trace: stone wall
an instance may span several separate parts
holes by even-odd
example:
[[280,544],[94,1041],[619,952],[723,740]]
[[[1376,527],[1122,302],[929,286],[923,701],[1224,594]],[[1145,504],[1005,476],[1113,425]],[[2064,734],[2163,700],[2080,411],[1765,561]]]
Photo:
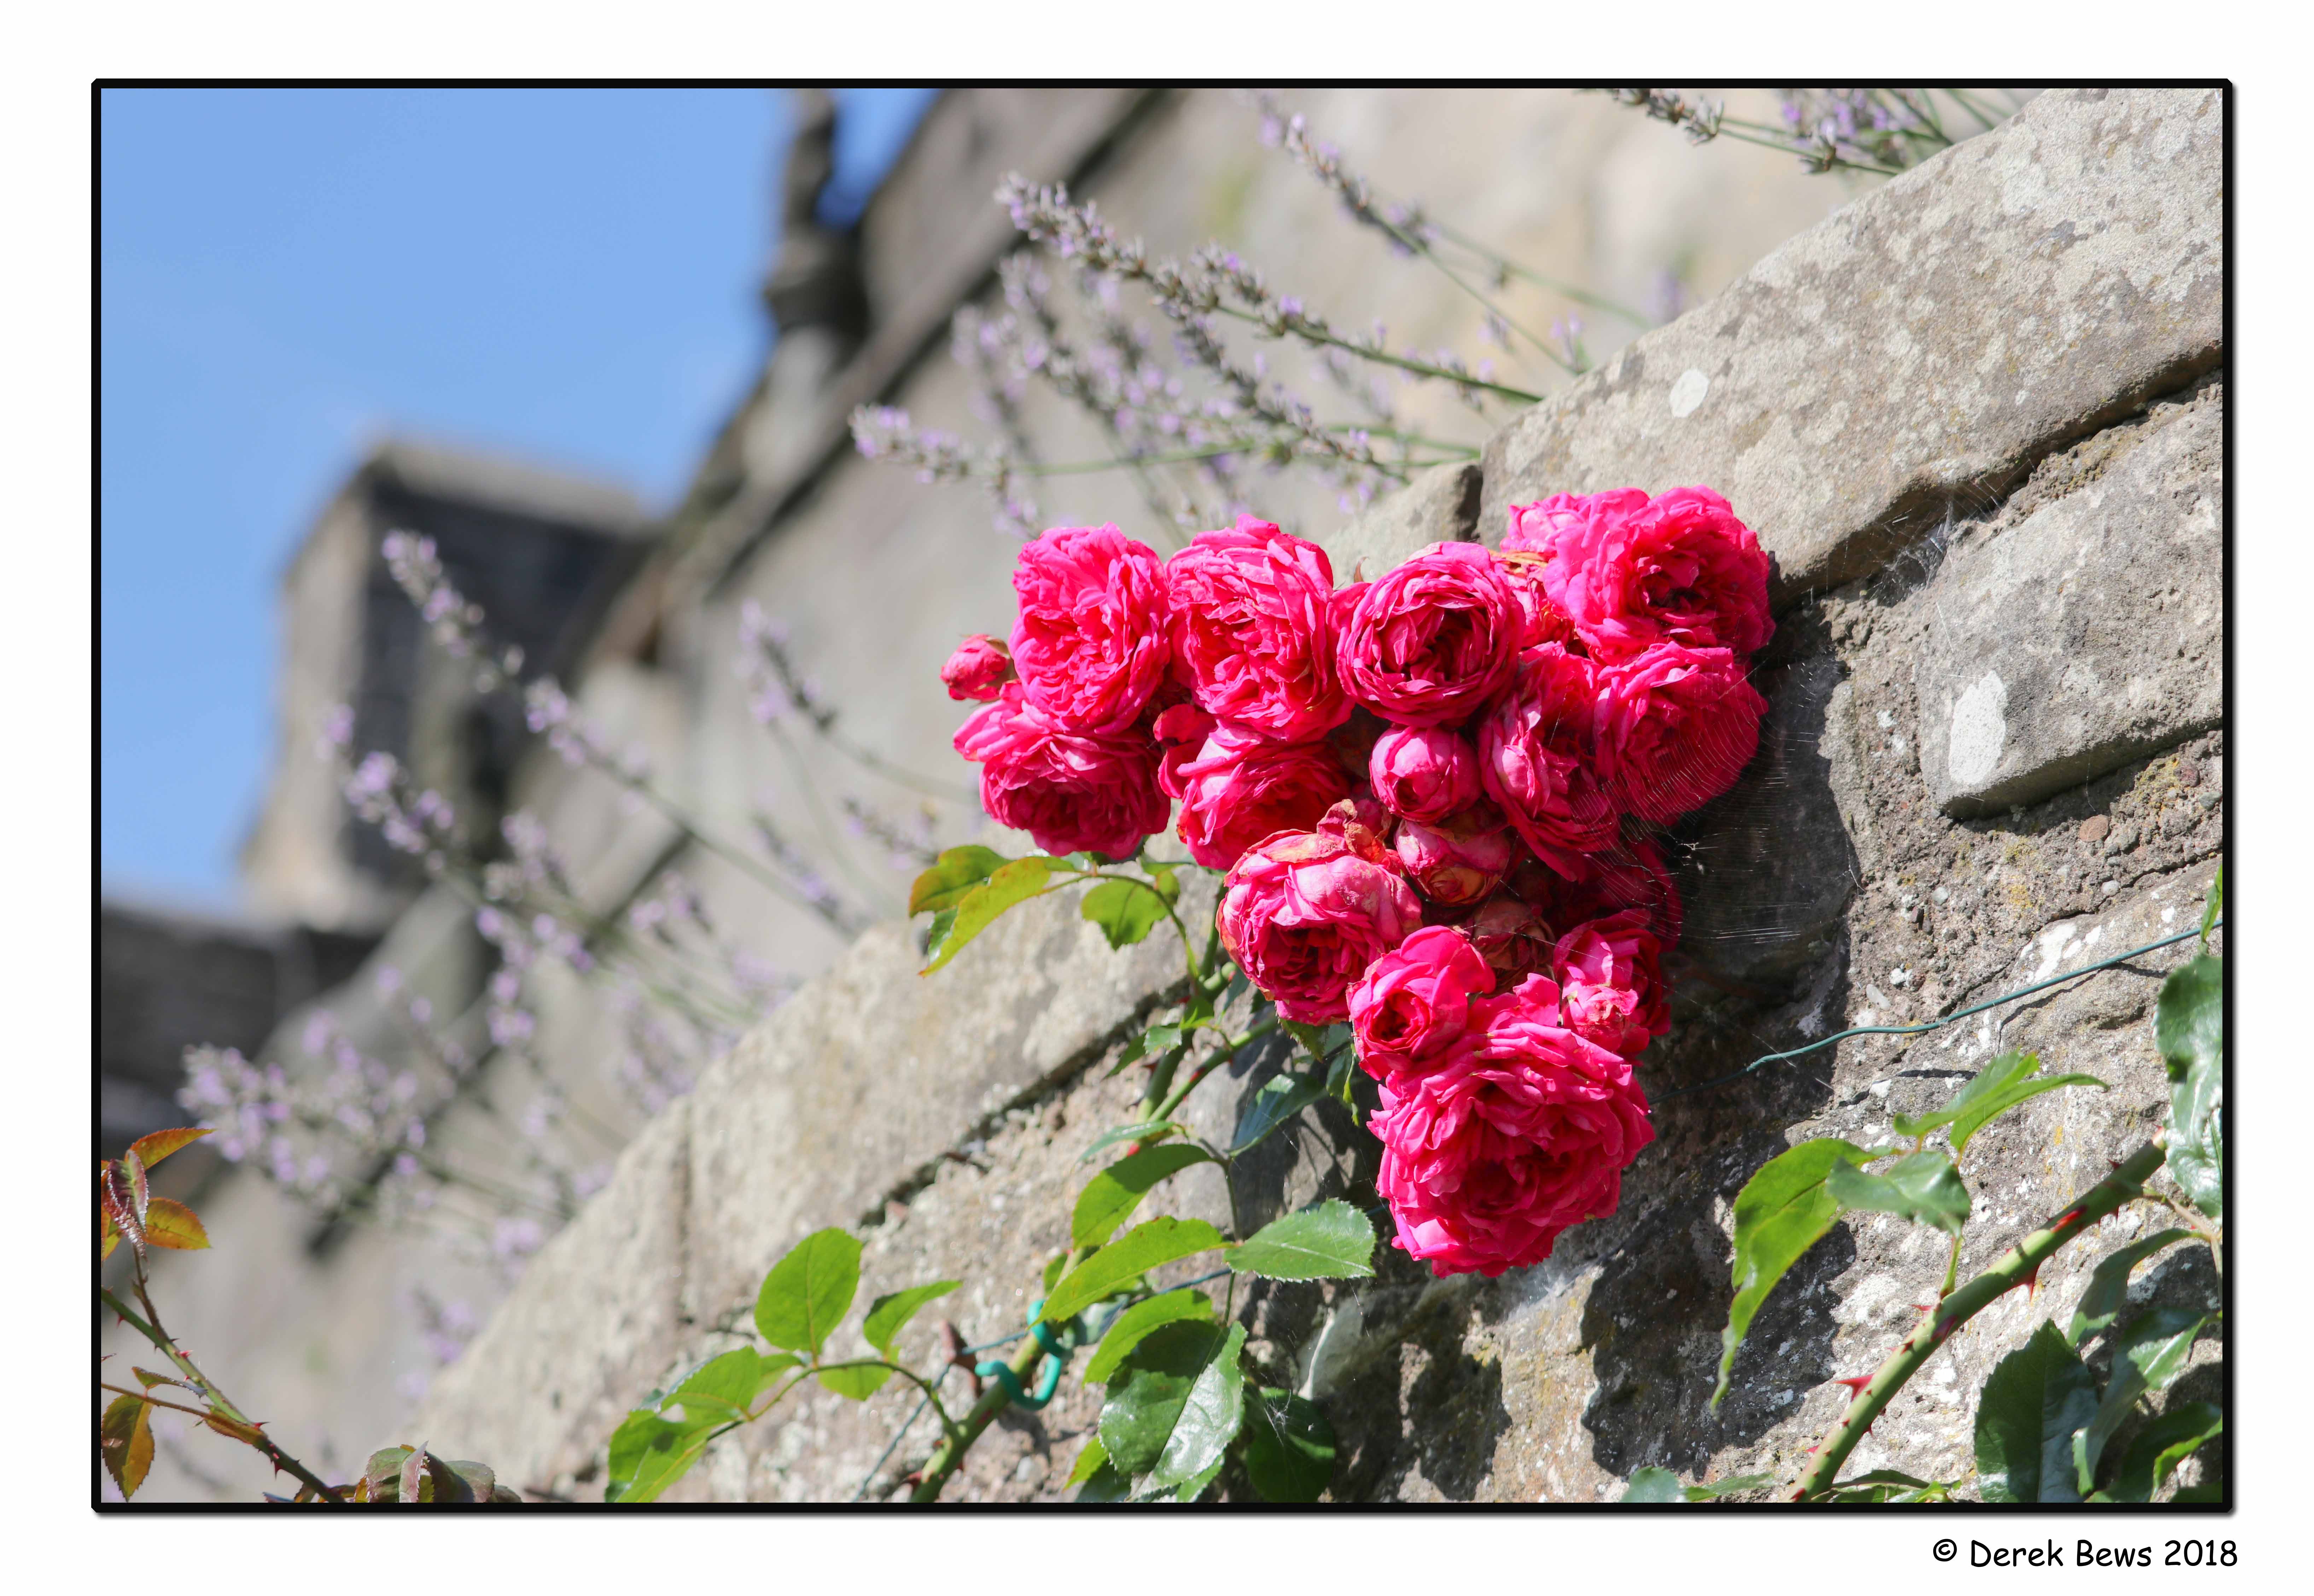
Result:
[[[2222,848],[2222,96],[2215,91],[2071,91],[1863,197],[1763,259],[1717,296],[1497,431],[1478,467],[1447,467],[1345,525],[1309,513],[1303,526],[1372,575],[1433,539],[1498,536],[1506,506],[1549,491],[1708,481],[1726,490],[1776,560],[1779,635],[1759,666],[1772,712],[1755,765],[1674,839],[1689,913],[1675,1027],[1642,1061],[1659,1135],[1628,1176],[1619,1213],[1569,1233],[1546,1264],[1493,1281],[1435,1281],[1392,1252],[1363,1285],[1260,1286],[1243,1302],[1253,1365],[1323,1402],[1345,1442],[1337,1499],[1594,1500],[1648,1463],[1699,1477],[1791,1469],[1846,1398],[1833,1379],[1875,1363],[1944,1272],[1943,1248],[1891,1219],[1844,1222],[1786,1278],[1755,1324],[1720,1412],[1706,1411],[1728,1300],[1730,1200],[1760,1162],[1804,1136],[1876,1137],[2007,1046],[2110,1082],[2045,1095],[1979,1138],[1966,1166],[1978,1202],[1964,1271],[2005,1249],[2159,1123],[2164,1099],[2150,1002],[2176,947],[1922,1038],[1865,1037],[1716,1091],[1669,1095],[1841,1027],[1943,1014],[2189,926]],[[671,1372],[733,1342],[763,1269],[821,1224],[864,1230],[868,1292],[941,1274],[967,1282],[945,1306],[971,1341],[1016,1330],[1043,1261],[1061,1245],[1082,1149],[1130,1105],[1101,1064],[1169,980],[1169,948],[1111,955],[1064,897],[1030,905],[928,980],[896,923],[856,942],[625,1151],[608,1186],[548,1248],[413,1421],[434,1444],[561,1495],[599,1495],[604,1442],[624,1407]],[[814,651],[914,674],[869,701],[893,747],[946,735],[929,675],[951,636],[1003,614],[1001,572],[936,562],[862,634],[905,543],[878,482],[850,478],[816,490],[850,505],[847,554],[801,535],[768,542],[728,590],[815,595]],[[906,1404],[819,1398],[718,1444],[682,1489],[694,1500],[828,1499],[888,1491],[902,1460],[869,1477]],[[1992,1362],[2074,1298],[2100,1246],[2074,1247],[1942,1353],[1859,1449],[1855,1465],[1948,1475],[1965,1468],[1974,1396]],[[1042,1414],[1009,1414],[950,1492],[982,1499],[1055,1497],[1097,1399],[1074,1389]],[[1254,1218],[1370,1178],[1373,1144],[1344,1117],[1320,1116],[1239,1175],[1238,1205]],[[1276,1060],[1261,1060],[1190,1100],[1217,1131]],[[2153,1266],[2153,1293],[2194,1301],[2215,1290],[2199,1253]],[[694,746],[702,799],[745,783],[733,752]],[[1177,1209],[1220,1213],[1219,1174],[1177,1176]],[[690,633],[698,650],[726,624],[711,599]],[[2180,1391],[2216,1380],[2212,1341]]]

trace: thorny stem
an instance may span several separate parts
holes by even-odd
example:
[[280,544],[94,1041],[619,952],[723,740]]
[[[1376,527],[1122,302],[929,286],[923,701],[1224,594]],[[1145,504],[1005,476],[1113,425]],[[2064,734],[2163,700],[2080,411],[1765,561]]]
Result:
[[[967,1452],[1011,1399],[1002,1382],[992,1382],[965,1416],[938,1445],[921,1471],[921,1481],[910,1495],[910,1503],[933,1503],[960,1465]],[[1017,1379],[1027,1380],[1046,1354],[1032,1335],[1009,1362]]]
[[[141,1334],[199,1388],[216,1413],[259,1438],[251,1442],[245,1434],[235,1436],[264,1455],[278,1470],[289,1474],[334,1504],[348,1505],[337,1489],[284,1451],[218,1389],[164,1330],[149,1295],[142,1257],[136,1259],[134,1290],[146,1317],[141,1318],[109,1290],[100,1288],[100,1300],[124,1322]],[[206,1423],[210,1415],[200,1415]]]
[[2162,1139],[2157,1136],[2051,1223],[2026,1237],[1982,1274],[1946,1296],[1875,1372],[1813,1452],[1790,1495],[1801,1502],[1831,1489],[1842,1464],[1890,1400],[1946,1341],[1976,1314],[2008,1292],[2034,1279],[2044,1262],[2076,1235],[2143,1193],[2143,1183],[2159,1168],[2166,1155]]

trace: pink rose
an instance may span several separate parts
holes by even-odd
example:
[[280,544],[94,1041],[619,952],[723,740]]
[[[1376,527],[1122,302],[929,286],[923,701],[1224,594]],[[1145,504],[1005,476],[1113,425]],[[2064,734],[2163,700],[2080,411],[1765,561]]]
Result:
[[1214,728],[1193,760],[1171,767],[1176,794],[1183,802],[1178,832],[1197,864],[1226,871],[1247,849],[1276,833],[1314,830],[1329,808],[1350,793],[1350,784],[1332,750],[1323,742],[1289,743],[1268,741],[1251,730],[1224,723]]
[[1546,1259],[1564,1230],[1613,1212],[1620,1200],[1621,1173],[1653,1137],[1646,1100],[1627,1060],[1558,1025],[1558,992],[1547,980],[1533,978],[1513,994],[1475,1001],[1471,1027],[1431,1067],[1386,1080],[1373,1127],[1384,1144],[1377,1186],[1393,1211],[1399,1248],[1429,1264],[1436,1276],[1475,1272],[1490,1277]]
[[1166,677],[1171,664],[1170,618],[1164,569],[1154,551],[1108,525],[1097,528],[1053,528],[1022,547],[1013,577],[1020,611],[1011,639],[1011,654],[1029,702],[1053,720],[1074,730],[1102,735],[1121,734],[1132,727]]
[[1165,828],[1170,807],[1158,783],[1158,747],[1146,735],[1101,736],[1067,729],[1027,701],[1021,683],[1006,683],[998,699],[970,716],[953,738],[958,752],[981,764],[981,796],[986,812],[1003,825],[1029,832],[1039,847],[1056,856],[1086,849],[1117,860],[1134,855],[1145,837]]
[[1216,727],[1215,719],[1189,702],[1170,706],[1153,718],[1150,732],[1161,746],[1159,787],[1169,798],[1179,800],[1185,796],[1184,768],[1198,757],[1205,742]]
[[1380,839],[1345,803],[1330,813],[1318,833],[1275,834],[1238,859],[1225,880],[1218,922],[1223,947],[1255,985],[1273,999],[1285,1019],[1323,1025],[1348,1018],[1347,988],[1383,953],[1400,943],[1420,922],[1420,904]]
[[1541,554],[1509,550],[1507,543],[1505,550],[1496,551],[1495,559],[1518,602],[1522,621],[1519,647],[1522,650],[1547,642],[1558,643],[1578,654],[1584,650],[1572,623],[1550,597],[1542,572],[1548,561]]
[[941,669],[941,675],[952,701],[994,701],[1006,682],[1015,679],[1011,656],[1003,641],[984,634],[966,638]]
[[1517,857],[1518,844],[1495,807],[1482,800],[1432,826],[1410,820],[1400,822],[1393,837],[1393,848],[1409,879],[1433,902],[1451,907],[1479,904],[1493,892]]
[[1515,593],[1489,552],[1475,543],[1438,542],[1375,581],[1337,594],[1338,658],[1343,682],[1352,697],[1397,724],[1439,726],[1460,723],[1498,690],[1515,667],[1515,648],[1526,623]]
[[1598,669],[1597,749],[1600,773],[1619,805],[1651,823],[1667,825],[1729,789],[1757,749],[1759,719],[1768,706],[1751,685],[1736,656],[1726,648],[1694,649],[1663,642],[1634,658]]
[[1556,644],[1543,644],[1520,655],[1515,677],[1478,726],[1480,783],[1525,842],[1540,855],[1594,851],[1612,842],[1617,833],[1618,806],[1602,779],[1595,746],[1600,692],[1592,662]]
[[1560,939],[1553,954],[1553,973],[1561,991],[1564,1024],[1570,1029],[1608,1050],[1634,1056],[1669,1028],[1667,996],[1660,966],[1660,949],[1651,920],[1643,909],[1630,909],[1579,925]]
[[1430,823],[1465,808],[1479,795],[1478,755],[1467,739],[1453,732],[1428,726],[1391,728],[1375,741],[1366,766],[1375,797],[1392,813],[1409,820]]
[[1334,574],[1322,548],[1243,515],[1234,529],[1203,533],[1169,561],[1167,572],[1175,657],[1200,706],[1222,719],[1250,727],[1276,741],[1303,742],[1320,736],[1347,718],[1351,707],[1335,666],[1331,608]]
[[1768,606],[1769,561],[1753,533],[1735,516],[1727,500],[1708,488],[1674,489],[1652,500],[1632,489],[1585,497],[1564,494],[1515,512],[1521,545],[1545,554],[1544,582],[1551,597],[1596,657],[1625,658],[1661,640],[1697,648],[1727,648],[1746,657],[1766,644],[1774,630]]
[[1348,991],[1348,1010],[1361,1065],[1379,1080],[1411,1067],[1418,1061],[1433,1056],[1461,1036],[1465,1027],[1471,997],[1492,991],[1496,975],[1461,931],[1443,927],[1426,927],[1412,931],[1400,945],[1380,957]]

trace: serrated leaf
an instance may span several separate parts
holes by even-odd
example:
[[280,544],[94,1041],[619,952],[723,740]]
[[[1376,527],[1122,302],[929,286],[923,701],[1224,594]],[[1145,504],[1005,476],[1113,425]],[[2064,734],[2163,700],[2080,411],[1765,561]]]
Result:
[[1086,894],[1081,907],[1081,917],[1100,927],[1112,950],[1142,942],[1167,916],[1170,902],[1155,886],[1119,877],[1100,882]]
[[[1894,1469],[1878,1469],[1839,1482],[1817,1499],[1843,1503],[1923,1503],[1948,1500],[1956,1483],[1928,1481]],[[1749,1477],[1764,1482],[1767,1477]]]
[[1237,1359],[1244,1338],[1243,1326],[1221,1327],[1199,1321],[1182,1321],[1162,1327],[1142,1341],[1111,1385],[1100,1418],[1100,1436],[1113,1465],[1143,1492],[1171,1490],[1191,1481],[1220,1461],[1242,1417],[1243,1387]]
[[126,1168],[119,1162],[108,1160],[100,1166],[100,1214],[128,1239],[140,1258],[145,1256],[146,1239]]
[[1064,1484],[1064,1490],[1073,1489],[1085,1484],[1108,1464],[1108,1454],[1099,1436],[1097,1433],[1088,1438],[1080,1451],[1070,1473]]
[[100,1241],[100,1260],[109,1258],[120,1239],[120,1231],[101,1203],[100,1209],[101,1231]]
[[943,943],[919,974],[929,974],[942,967],[1006,911],[1047,891],[1054,861],[1039,855],[1007,862],[955,903],[956,917]]
[[764,1354],[749,1346],[718,1354],[684,1377],[658,1405],[662,1416],[672,1416],[667,1410],[680,1406],[688,1422],[721,1425],[745,1417],[764,1389],[782,1371],[800,1365],[802,1360],[789,1353]]
[[1167,1143],[1143,1149],[1097,1174],[1077,1198],[1072,1216],[1071,1246],[1079,1249],[1097,1248],[1107,1242],[1158,1182],[1184,1168],[1213,1160],[1203,1149],[1184,1143]]
[[1086,1163],[1110,1147],[1130,1141],[1154,1142],[1171,1135],[1190,1133],[1188,1127],[1176,1121],[1157,1120],[1115,1127],[1100,1135],[1080,1157],[1079,1164]]
[[2165,1305],[2140,1317],[2115,1344],[2109,1381],[2093,1420],[2073,1439],[2077,1486],[2085,1496],[2094,1488],[2098,1463],[2106,1442],[2132,1414],[2140,1397],[2165,1390],[2185,1370],[2195,1341],[2207,1320],[2207,1316],[2181,1307]]
[[1326,1027],[1281,1018],[1279,1025],[1313,1060],[1322,1058],[1326,1050]]
[[2104,1331],[2113,1323],[2125,1301],[2129,1276],[2139,1263],[2177,1242],[2193,1239],[2193,1231],[2173,1228],[2119,1248],[2098,1263],[2064,1332],[2069,1342],[2077,1347],[2090,1336]]
[[1686,1486],[1683,1490],[1690,1503],[1716,1500],[1728,1495],[1769,1487],[1776,1483],[1773,1477],[1762,1473],[1728,1477],[1716,1482]]
[[1247,1404],[1244,1424],[1244,1461],[1252,1487],[1267,1502],[1294,1504],[1317,1501],[1330,1483],[1338,1449],[1335,1433],[1322,1412],[1308,1399],[1278,1388],[1261,1388]]
[[1047,1295],[1039,1318],[1047,1323],[1061,1323],[1118,1291],[1153,1267],[1225,1245],[1225,1238],[1212,1225],[1203,1220],[1161,1217],[1143,1223],[1100,1249],[1063,1277]]
[[[1232,1323],[1221,1349],[1195,1381],[1174,1431],[1147,1483],[1152,1488],[1181,1487],[1211,1479],[1240,1431],[1243,1419],[1245,1384],[1239,1356],[1245,1339],[1245,1327]],[[1194,1500],[1194,1494],[1180,1500]]]
[[1323,1080],[1298,1075],[1280,1074],[1263,1083],[1240,1119],[1229,1153],[1232,1157],[1247,1151],[1327,1094]]
[[956,909],[952,906],[937,911],[926,930],[922,947],[923,955],[928,958],[936,955],[945,944],[952,930],[957,914]]
[[1975,1427],[1975,1450],[1981,1493],[1985,1502],[2056,1503],[2078,1501],[2073,1436],[2094,1420],[2099,1402],[2093,1378],[2053,1324],[2044,1321],[2027,1343],[1997,1363],[1982,1391]]
[[685,1474],[706,1448],[711,1425],[675,1423],[647,1408],[631,1411],[614,1432],[608,1447],[605,1503],[631,1503],[652,1502]]
[[403,1462],[411,1454],[411,1449],[406,1446],[392,1446],[374,1451],[366,1461],[361,1482],[370,1501],[392,1499],[398,1491],[398,1479]]
[[949,909],[1010,860],[994,851],[980,845],[967,845],[942,851],[934,864],[921,873],[911,886],[908,914]]
[[831,1392],[852,1400],[864,1400],[888,1381],[895,1371],[887,1365],[862,1363],[847,1364],[819,1371],[817,1377],[820,1384]]
[[1057,1252],[1048,1258],[1041,1272],[1040,1283],[1042,1292],[1048,1295],[1066,1266],[1069,1254],[1065,1252]]
[[1735,1204],[1733,1283],[1736,1290],[1723,1337],[1723,1354],[1710,1406],[1715,1409],[1727,1392],[1735,1356],[1762,1302],[1793,1263],[1828,1231],[1839,1216],[1839,1206],[1824,1187],[1832,1168],[1868,1161],[1877,1154],[1839,1138],[1822,1138],[1800,1143],[1764,1163],[1739,1193]]
[[1176,1503],[1189,1504],[1197,1501],[1218,1476],[1225,1459],[1218,1458],[1210,1467],[1194,1477],[1182,1483],[1173,1494]]
[[146,1220],[147,1239],[152,1245],[171,1249],[190,1250],[208,1248],[211,1244],[198,1217],[188,1208],[174,1200],[163,1197],[151,1198]]
[[1216,1313],[1210,1300],[1196,1288],[1181,1288],[1131,1304],[1112,1320],[1082,1377],[1085,1384],[1106,1384],[1139,1342],[1164,1325],[1188,1319],[1214,1320]]
[[1849,1163],[1836,1163],[1827,1173],[1825,1190],[1844,1212],[1877,1212],[1893,1213],[1913,1223],[1928,1225],[1958,1238],[1969,1216],[1972,1199],[1951,1159],[1941,1153],[1922,1151],[1903,1158],[1882,1173],[1868,1173]]
[[1235,1270],[1275,1280],[1370,1277],[1375,1237],[1372,1222],[1363,1212],[1340,1199],[1331,1199],[1275,1221],[1225,1254],[1225,1261]]
[[1075,1503],[1088,1504],[1111,1504],[1129,1502],[1132,1496],[1130,1482],[1111,1463],[1104,1462],[1087,1478],[1073,1499]]
[[434,1486],[433,1500],[439,1503],[465,1505],[492,1502],[498,1495],[495,1471],[489,1465],[470,1459],[445,1459],[432,1456],[428,1465]]
[[2223,908],[2223,868],[2221,864],[2205,895],[2205,907],[2200,928],[2200,939],[2205,949],[2209,937]]
[[808,1237],[770,1270],[760,1290],[754,1319],[759,1331],[773,1345],[817,1355],[850,1306],[857,1289],[861,1243],[840,1229],[828,1227]]
[[1685,1503],[1688,1498],[1678,1477],[1670,1470],[1658,1467],[1645,1467],[1635,1471],[1619,1500],[1626,1503]]
[[2178,967],[2165,979],[2157,1005],[2156,1040],[2168,1069],[2172,1089],[2167,1160],[2170,1173],[2199,1210],[2214,1219],[2222,1212],[2223,960],[2204,954]]
[[132,1497],[146,1477],[153,1459],[154,1442],[150,1425],[151,1404],[138,1396],[117,1396],[107,1406],[100,1421],[101,1459],[125,1498]]
[[2177,1404],[2147,1423],[2132,1440],[2112,1486],[2101,1495],[2107,1501],[2128,1503],[2146,1503],[2181,1463],[2224,1431],[2223,1415],[2218,1407],[2205,1401]]
[[155,1132],[137,1139],[128,1150],[138,1158],[148,1171],[175,1151],[214,1133],[210,1128],[182,1127]]
[[138,1221],[148,1225],[148,1239],[150,1199],[149,1182],[145,1167],[133,1147],[123,1156],[121,1166],[126,1176],[135,1214]]
[[862,1330],[866,1338],[886,1359],[893,1358],[893,1345],[899,1333],[922,1306],[958,1289],[960,1281],[948,1280],[922,1284],[878,1298],[872,1302]]
[[399,1503],[407,1505],[423,1504],[432,1497],[431,1480],[426,1464],[426,1452],[423,1443],[407,1452],[398,1475]]

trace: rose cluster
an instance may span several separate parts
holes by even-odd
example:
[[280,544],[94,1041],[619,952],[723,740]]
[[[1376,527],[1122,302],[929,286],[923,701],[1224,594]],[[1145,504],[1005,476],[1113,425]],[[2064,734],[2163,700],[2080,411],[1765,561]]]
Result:
[[1653,1135],[1632,1060],[1669,1023],[1661,957],[1679,936],[1680,902],[1649,833],[1726,790],[1754,753],[1764,701],[1747,680],[1752,655],[1770,639],[1767,556],[1719,494],[1695,487],[1652,497],[1633,489],[1514,507],[1501,548],[1437,543],[1379,578],[1338,588],[1323,549],[1248,516],[1165,560],[1113,527],[1053,529],[1024,547],[1014,577],[1020,613],[1009,640],[968,639],[941,673],[952,696],[983,702],[955,736],[958,750],[980,764],[984,807],[1050,851],[1129,856],[1171,819],[1195,860],[1226,874],[1218,926],[1229,954],[1290,1021],[1351,1024],[1361,1065],[1381,1081],[1382,1190],[1396,1217],[1398,1246],[1443,1274],[1501,1272],[1541,1261],[1567,1226],[1613,1211],[1622,1171]]

